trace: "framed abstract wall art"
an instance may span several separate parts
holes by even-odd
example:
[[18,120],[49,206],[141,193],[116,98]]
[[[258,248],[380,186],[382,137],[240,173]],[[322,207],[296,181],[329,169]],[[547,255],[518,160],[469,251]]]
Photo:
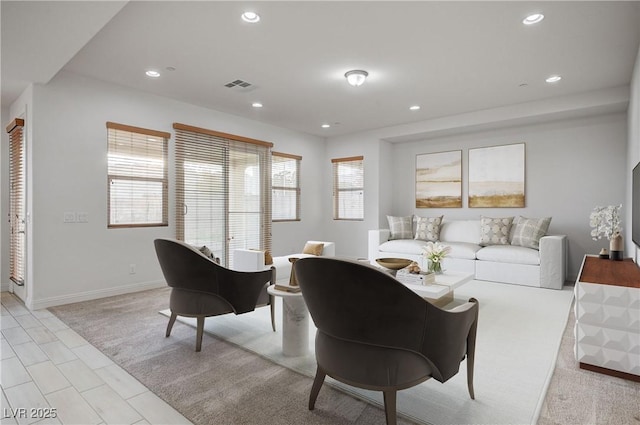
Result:
[[416,208],[462,208],[462,151],[458,150],[446,152],[423,154],[416,155]]
[[525,207],[525,143],[469,149],[469,165],[468,206],[481,208],[485,207],[500,208],[521,207]]

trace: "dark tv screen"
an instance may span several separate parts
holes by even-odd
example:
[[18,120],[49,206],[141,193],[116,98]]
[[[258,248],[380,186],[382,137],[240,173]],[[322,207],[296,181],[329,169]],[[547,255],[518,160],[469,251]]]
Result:
[[640,247],[640,163],[638,163],[633,170],[632,175],[632,237],[633,241],[636,245]]

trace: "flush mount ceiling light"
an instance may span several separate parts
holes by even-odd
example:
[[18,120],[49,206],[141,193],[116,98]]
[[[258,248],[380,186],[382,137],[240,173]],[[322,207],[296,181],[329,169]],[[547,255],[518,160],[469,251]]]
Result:
[[554,83],[559,81],[563,78],[561,76],[557,75],[552,75],[552,76],[547,77],[545,81],[548,83]]
[[367,72],[363,70],[352,70],[345,73],[345,76],[349,84],[355,87],[362,85],[365,81],[366,77],[368,76],[368,72]]
[[324,128],[329,128],[331,127],[330,124],[322,124],[321,127]]
[[153,70],[148,70],[144,73],[148,76],[154,78],[158,78],[160,75],[161,74],[157,71]]
[[259,102],[253,102],[252,105],[252,107],[257,108],[262,108],[263,106],[263,104]]
[[414,106],[410,106],[409,108],[411,111],[415,111],[420,110],[421,107],[418,105],[412,105]]
[[544,19],[544,15],[540,13],[536,13],[530,15],[523,19],[522,23],[526,25],[532,25],[540,22]]
[[257,13],[250,11],[246,11],[248,12],[244,12],[241,16],[242,20],[249,23],[256,23],[260,21],[260,17]]

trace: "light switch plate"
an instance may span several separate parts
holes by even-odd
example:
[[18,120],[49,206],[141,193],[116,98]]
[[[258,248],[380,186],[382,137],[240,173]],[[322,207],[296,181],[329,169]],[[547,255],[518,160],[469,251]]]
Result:
[[74,212],[64,212],[63,217],[63,222],[66,223],[75,223],[76,221],[76,213]]

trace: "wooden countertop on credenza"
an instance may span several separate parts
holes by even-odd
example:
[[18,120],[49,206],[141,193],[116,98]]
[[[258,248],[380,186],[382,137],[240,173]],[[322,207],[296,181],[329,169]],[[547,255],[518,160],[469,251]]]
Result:
[[603,259],[593,256],[586,256],[584,262],[580,276],[580,282],[593,283],[621,286],[627,287],[640,288],[640,268],[631,258],[627,258],[621,261],[616,261],[608,259]]

